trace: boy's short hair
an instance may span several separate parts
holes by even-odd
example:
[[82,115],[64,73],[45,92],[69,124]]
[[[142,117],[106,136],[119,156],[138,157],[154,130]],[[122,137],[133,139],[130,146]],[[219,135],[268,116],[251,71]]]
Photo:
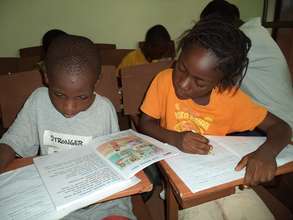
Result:
[[50,45],[47,53],[45,59],[46,70],[48,75],[52,74],[58,68],[64,68],[69,70],[68,73],[70,73],[73,68],[88,68],[93,71],[97,73],[98,78],[101,71],[101,67],[98,52],[93,42],[86,37],[70,35],[63,35],[56,38]]
[[203,10],[200,15],[200,18],[204,18],[208,16],[220,17],[222,19],[227,22],[234,22],[240,19],[240,13],[238,7],[224,0],[214,0],[207,4],[206,6]]
[[161,43],[162,42],[167,42],[171,41],[171,38],[166,28],[162,25],[159,25],[159,24],[150,28],[147,32],[145,38],[145,43],[151,45],[156,45]]
[[193,26],[193,28],[183,33],[178,45],[178,50],[182,50],[183,52],[188,49],[199,47],[205,48],[213,53],[217,58],[217,70],[223,73],[224,75],[218,86],[219,90],[222,91],[235,87],[239,88],[245,75],[249,60],[247,56],[249,50],[251,46],[251,41],[243,32],[230,23],[225,22],[222,20],[211,17],[207,18],[201,19]]

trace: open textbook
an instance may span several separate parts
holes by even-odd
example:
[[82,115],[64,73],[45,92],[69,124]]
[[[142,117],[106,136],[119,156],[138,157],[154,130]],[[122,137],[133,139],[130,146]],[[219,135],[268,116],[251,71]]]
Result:
[[[250,137],[228,136],[207,136],[213,148],[212,154],[206,155],[198,155],[182,153],[172,158],[166,160],[169,165],[191,191],[194,193],[236,180],[244,177],[245,169],[237,172],[234,169],[242,157],[258,148],[266,139],[266,137]],[[293,145],[288,145],[277,157],[277,165],[280,166],[292,161],[293,161]]]
[[[7,220],[55,220],[63,217],[78,208],[97,202],[101,197],[94,192],[90,193],[87,197],[85,197],[82,203],[74,207],[70,207],[61,210],[57,210],[48,193],[47,189],[43,183],[37,170],[34,164],[4,173],[0,175],[0,219]],[[139,182],[138,178],[134,177],[117,184],[115,189],[112,192],[107,189],[109,195],[114,194],[114,193],[125,189],[134,185]],[[102,195],[106,197],[106,194]]]
[[121,182],[126,181],[147,166],[160,160],[168,158],[175,155],[179,152],[176,148],[160,142],[154,139],[131,130],[127,130],[109,135],[95,138],[85,147],[78,147],[71,150],[34,158],[34,163],[49,194],[57,211],[68,210],[75,210],[89,204],[87,200],[91,195],[95,198],[104,198],[114,191],[117,191],[117,186],[121,186]]

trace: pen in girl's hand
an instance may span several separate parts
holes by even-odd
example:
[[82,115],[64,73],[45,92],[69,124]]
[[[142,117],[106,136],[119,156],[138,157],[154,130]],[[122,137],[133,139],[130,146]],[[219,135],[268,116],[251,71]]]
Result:
[[[213,148],[210,144],[210,148],[208,154],[213,155],[215,154],[213,150]],[[198,133],[194,130],[191,130],[192,133]]]

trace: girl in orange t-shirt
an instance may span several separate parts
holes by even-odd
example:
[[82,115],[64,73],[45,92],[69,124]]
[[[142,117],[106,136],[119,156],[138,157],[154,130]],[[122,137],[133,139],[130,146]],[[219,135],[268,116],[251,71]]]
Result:
[[235,169],[240,170],[246,167],[244,182],[247,185],[255,185],[261,182],[270,181],[274,176],[277,168],[275,159],[279,152],[291,141],[291,129],[288,124],[257,104],[252,102],[249,97],[238,89],[243,78],[249,61],[247,55],[251,45],[250,40],[238,29],[218,19],[201,19],[192,29],[185,32],[179,43],[180,55],[174,68],[162,72],[154,79],[141,108],[142,114],[139,125],[140,131],[155,138],[173,145],[185,152],[199,154],[207,154],[212,147],[202,134],[219,135],[225,135],[231,132],[250,130],[257,128],[267,134],[267,139],[257,150],[242,158]]
[[[248,63],[247,54],[251,45],[250,40],[239,30],[230,25],[219,20],[207,19],[201,19],[192,29],[185,32],[179,44],[181,53],[174,69],[168,69],[158,74],[152,83],[141,107],[142,113],[139,125],[140,131],[157,139],[175,146],[184,152],[198,154],[208,154],[212,147],[204,134],[217,135],[225,135],[231,132],[250,130],[257,128],[267,134],[267,140],[255,151],[243,157],[235,168],[239,171],[246,167],[244,185],[255,185],[261,182],[270,181],[274,176],[277,168],[275,159],[278,154],[289,142],[291,138],[291,129],[289,125],[260,106],[252,101],[249,97],[238,89],[245,74]],[[183,210],[179,212],[179,219],[187,220],[194,219],[274,219],[272,214],[252,189],[246,189],[242,192],[238,191],[233,195]]]

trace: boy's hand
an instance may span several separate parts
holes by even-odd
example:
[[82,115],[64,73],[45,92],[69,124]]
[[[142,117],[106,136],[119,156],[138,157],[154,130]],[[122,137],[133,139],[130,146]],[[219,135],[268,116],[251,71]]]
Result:
[[244,184],[247,185],[253,186],[258,184],[272,180],[274,178],[277,168],[276,160],[275,159],[269,152],[261,151],[257,150],[243,157],[240,161],[235,168],[236,171],[239,171],[246,167],[246,170],[244,180]]
[[203,136],[199,134],[191,132],[187,131],[189,132],[183,132],[179,133],[180,135],[180,142],[181,150],[186,153],[201,154],[203,154],[204,155],[209,153],[210,149],[212,149],[212,147],[209,143],[209,140]]

